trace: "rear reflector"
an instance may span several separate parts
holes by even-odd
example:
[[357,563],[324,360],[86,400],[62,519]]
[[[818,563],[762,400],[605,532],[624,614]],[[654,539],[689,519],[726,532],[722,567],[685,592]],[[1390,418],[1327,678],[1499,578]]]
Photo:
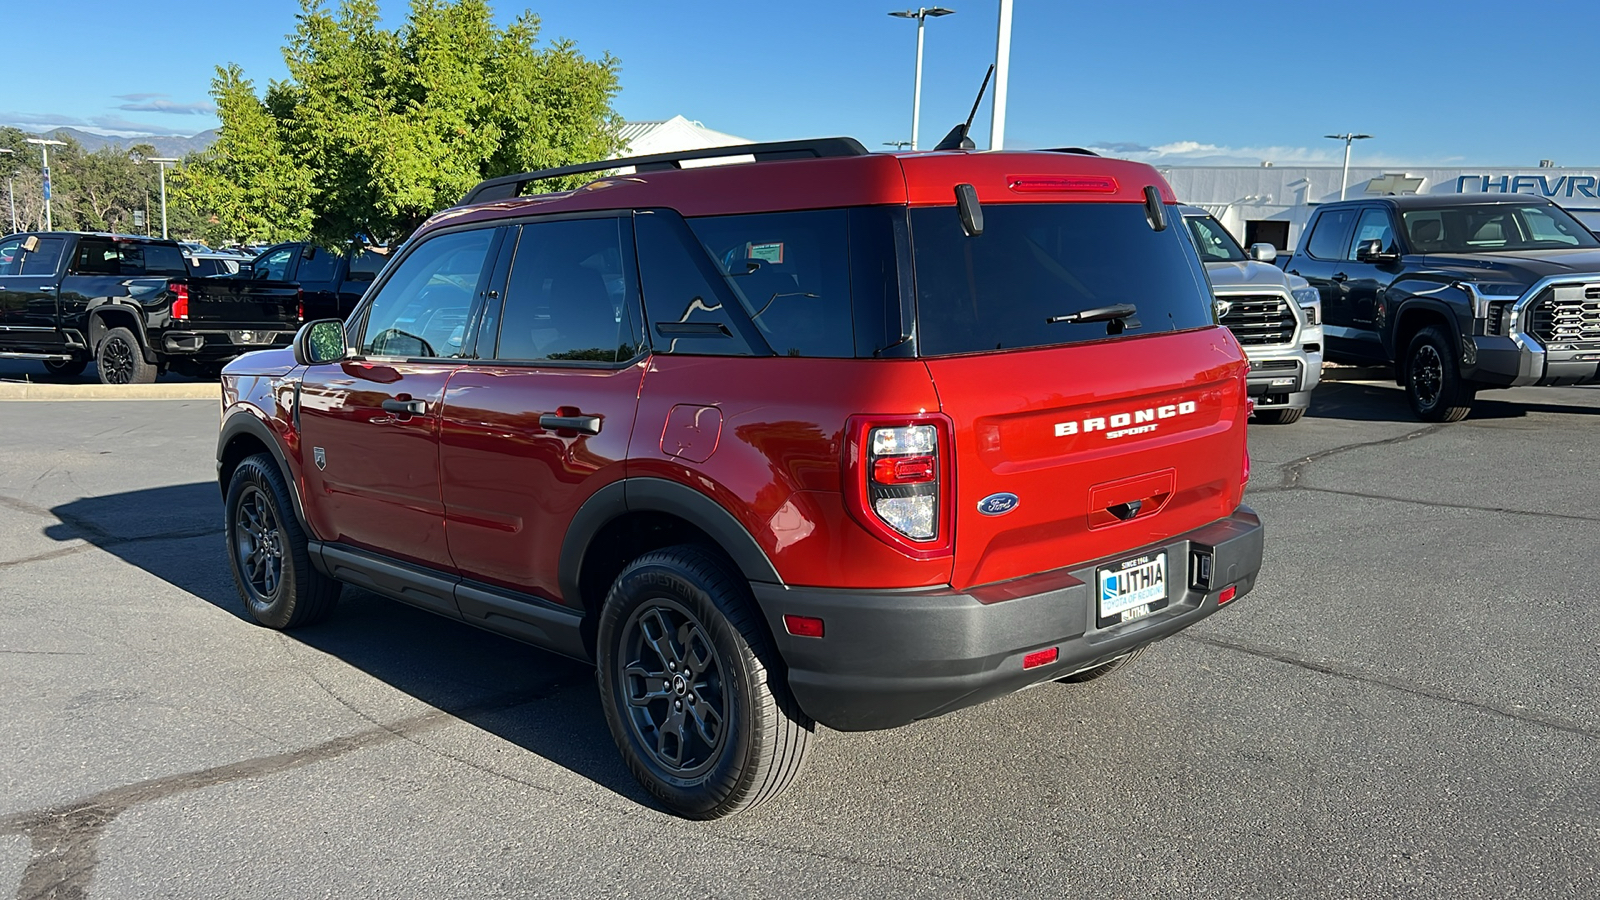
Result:
[[784,614],[783,619],[785,627],[789,634],[802,637],[822,638],[824,634],[824,622],[822,618]]
[[890,485],[927,483],[935,480],[935,459],[931,456],[911,456],[907,457],[885,457],[874,459],[872,479],[877,483]]
[[1023,660],[1023,666],[1025,670],[1053,663],[1058,659],[1059,649],[1054,646],[1045,650],[1037,651],[1026,655]]
[[1060,192],[1117,193],[1119,187],[1116,179],[1108,176],[1007,176],[1008,187],[1015,192]]
[[1230,586],[1221,591],[1218,597],[1218,605],[1226,604],[1234,599],[1237,595],[1237,586]]

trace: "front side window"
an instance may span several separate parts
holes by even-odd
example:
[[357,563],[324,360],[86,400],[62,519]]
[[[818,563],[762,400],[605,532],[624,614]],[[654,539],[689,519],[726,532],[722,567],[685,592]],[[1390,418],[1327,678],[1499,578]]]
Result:
[[1390,253],[1398,251],[1393,231],[1387,211],[1380,208],[1368,208],[1363,210],[1355,228],[1355,235],[1347,256],[1348,260],[1355,260],[1362,244],[1368,241],[1377,240],[1381,251]]
[[21,248],[23,238],[14,238],[0,242],[0,276],[10,276],[20,274],[23,252]]
[[1186,221],[1201,259],[1205,262],[1232,262],[1245,261],[1247,257],[1232,237],[1214,217],[1208,216],[1187,216]]
[[467,331],[495,230],[486,228],[440,235],[424,241],[411,252],[382,287],[369,308],[360,348],[361,355],[409,358],[445,358],[462,356]]
[[1462,253],[1600,247],[1600,241],[1560,207],[1514,203],[1484,203],[1403,212],[1402,219],[1409,241],[1419,252]]
[[[1202,267],[1176,210],[1167,210],[1170,226],[1158,232],[1150,226],[1142,203],[985,204],[983,232],[975,237],[965,235],[955,206],[911,209],[910,218],[917,301],[918,351],[925,356],[1037,347],[1104,339],[1118,334],[1147,335],[1214,325],[1212,300]],[[1132,304],[1137,312],[1114,323],[1047,320],[1124,304]]]
[[522,226],[508,279],[494,356],[502,360],[614,363],[629,361],[642,350],[633,328],[638,298],[629,221],[619,218],[595,218],[536,223]]
[[1342,260],[1350,246],[1350,239],[1357,210],[1348,208],[1323,211],[1312,227],[1312,232],[1307,243],[1307,252],[1311,257],[1324,260]]
[[31,252],[25,252],[21,263],[20,274],[27,276],[50,276],[56,274],[66,245],[66,239],[58,237],[45,237],[39,239],[37,249]]
[[292,246],[272,251],[255,262],[252,274],[255,280],[282,281],[287,280],[287,273],[295,255],[295,250]]

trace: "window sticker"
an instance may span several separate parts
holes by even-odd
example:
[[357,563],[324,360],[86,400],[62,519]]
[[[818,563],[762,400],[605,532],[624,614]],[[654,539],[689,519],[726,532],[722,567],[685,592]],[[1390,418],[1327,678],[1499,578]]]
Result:
[[766,242],[764,243],[749,243],[746,247],[746,259],[760,260],[772,264],[782,264],[784,260],[784,242]]

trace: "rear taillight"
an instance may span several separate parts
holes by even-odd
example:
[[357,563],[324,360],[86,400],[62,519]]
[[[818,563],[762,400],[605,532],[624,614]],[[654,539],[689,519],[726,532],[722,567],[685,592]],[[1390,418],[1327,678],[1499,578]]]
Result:
[[950,461],[953,451],[950,420],[942,416],[921,416],[895,419],[884,417],[853,417],[848,427],[849,440],[846,450],[846,493],[852,515],[871,532],[913,558],[924,559],[950,554],[952,544],[953,518],[950,500],[953,489]]
[[304,301],[303,289],[297,289],[296,304],[297,302],[297,320],[303,324],[305,320]]
[[171,319],[180,321],[187,321],[189,314],[189,293],[186,285],[180,284],[176,284],[169,286],[173,297],[170,312]]

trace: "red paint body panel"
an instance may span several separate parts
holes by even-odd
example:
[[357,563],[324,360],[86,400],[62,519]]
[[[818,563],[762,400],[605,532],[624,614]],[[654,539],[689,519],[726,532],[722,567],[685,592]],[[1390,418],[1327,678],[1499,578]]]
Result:
[[[845,512],[841,493],[842,439],[847,417],[862,411],[898,414],[937,411],[937,400],[925,366],[917,360],[881,360],[659,356],[651,358],[641,393],[635,439],[629,449],[629,477],[653,476],[683,483],[710,497],[735,516],[766,553],[786,584],[838,587],[900,587],[944,584],[950,575],[950,560],[912,560],[867,532]],[[658,437],[676,405],[716,406],[724,419],[717,448],[704,464],[692,465],[663,451]]]
[[[446,526],[452,559],[468,577],[560,602],[562,598],[556,576],[564,534],[578,509],[599,489],[623,477],[643,369],[643,363],[618,370],[559,367],[472,365],[454,373],[446,389],[439,448]],[[537,424],[541,413],[555,414],[563,407],[602,418],[599,435],[548,432]]]
[[[305,513],[317,536],[384,553],[438,569],[455,570],[445,539],[438,456],[438,414],[446,383],[458,364],[349,361],[341,364],[309,367],[302,376],[301,426]],[[387,399],[422,400],[428,407],[423,415],[402,416],[383,410],[380,403]],[[327,467],[321,470],[312,461],[316,447],[323,448]]]

